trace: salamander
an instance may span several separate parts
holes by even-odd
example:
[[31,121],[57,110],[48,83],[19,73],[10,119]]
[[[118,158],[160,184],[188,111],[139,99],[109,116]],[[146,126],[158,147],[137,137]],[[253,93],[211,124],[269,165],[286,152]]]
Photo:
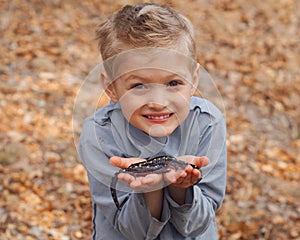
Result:
[[118,180],[118,175],[121,173],[126,173],[130,174],[135,177],[144,176],[155,173],[158,174],[169,172],[171,168],[176,169],[174,170],[183,169],[188,165],[190,165],[194,168],[200,170],[200,168],[193,164],[190,164],[184,161],[176,159],[176,158],[171,156],[165,155],[166,156],[161,156],[157,157],[149,158],[144,161],[132,164],[129,167],[121,169],[117,172],[115,173],[113,178],[112,179],[110,186],[111,195],[116,206],[118,210],[121,210],[121,206],[118,200],[117,194],[116,187]]

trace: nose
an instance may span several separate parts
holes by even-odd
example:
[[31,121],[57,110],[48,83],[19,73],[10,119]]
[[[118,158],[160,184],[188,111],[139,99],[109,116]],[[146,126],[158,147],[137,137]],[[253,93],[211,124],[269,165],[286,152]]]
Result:
[[157,86],[152,86],[150,91],[147,94],[147,105],[151,108],[158,110],[163,108],[167,106],[169,103],[169,96],[168,91],[164,88],[166,87],[162,86],[156,85]]

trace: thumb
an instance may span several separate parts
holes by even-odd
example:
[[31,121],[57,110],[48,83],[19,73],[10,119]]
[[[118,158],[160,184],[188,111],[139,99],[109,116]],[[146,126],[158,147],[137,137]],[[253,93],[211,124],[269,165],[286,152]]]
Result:
[[130,166],[130,165],[138,162],[145,161],[144,159],[138,158],[124,158],[116,156],[114,156],[110,158],[110,164],[116,167],[122,168],[126,168]]

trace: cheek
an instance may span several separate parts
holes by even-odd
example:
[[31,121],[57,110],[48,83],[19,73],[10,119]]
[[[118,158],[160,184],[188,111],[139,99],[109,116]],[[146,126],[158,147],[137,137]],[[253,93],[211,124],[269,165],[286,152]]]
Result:
[[181,95],[179,98],[179,95],[176,99],[178,100],[175,102],[174,101],[174,105],[176,108],[179,120],[181,122],[186,118],[190,110],[190,97],[188,96]]
[[134,98],[129,96],[125,96],[127,97],[124,97],[119,100],[123,114],[128,121],[132,120],[131,119],[134,115],[137,110],[142,106],[141,102]]
[[182,110],[183,111],[184,111],[190,108],[190,103],[191,99],[190,95],[186,94],[178,94],[177,96],[173,98],[173,103],[176,107],[177,108]]

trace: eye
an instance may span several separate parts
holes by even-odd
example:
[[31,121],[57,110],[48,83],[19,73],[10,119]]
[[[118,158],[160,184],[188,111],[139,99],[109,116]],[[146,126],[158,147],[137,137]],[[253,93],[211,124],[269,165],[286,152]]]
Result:
[[133,89],[144,89],[145,87],[145,85],[141,83],[136,83],[138,84],[134,84],[130,87]]
[[169,86],[173,87],[176,86],[180,85],[180,81],[178,80],[173,80],[169,82],[168,85]]

